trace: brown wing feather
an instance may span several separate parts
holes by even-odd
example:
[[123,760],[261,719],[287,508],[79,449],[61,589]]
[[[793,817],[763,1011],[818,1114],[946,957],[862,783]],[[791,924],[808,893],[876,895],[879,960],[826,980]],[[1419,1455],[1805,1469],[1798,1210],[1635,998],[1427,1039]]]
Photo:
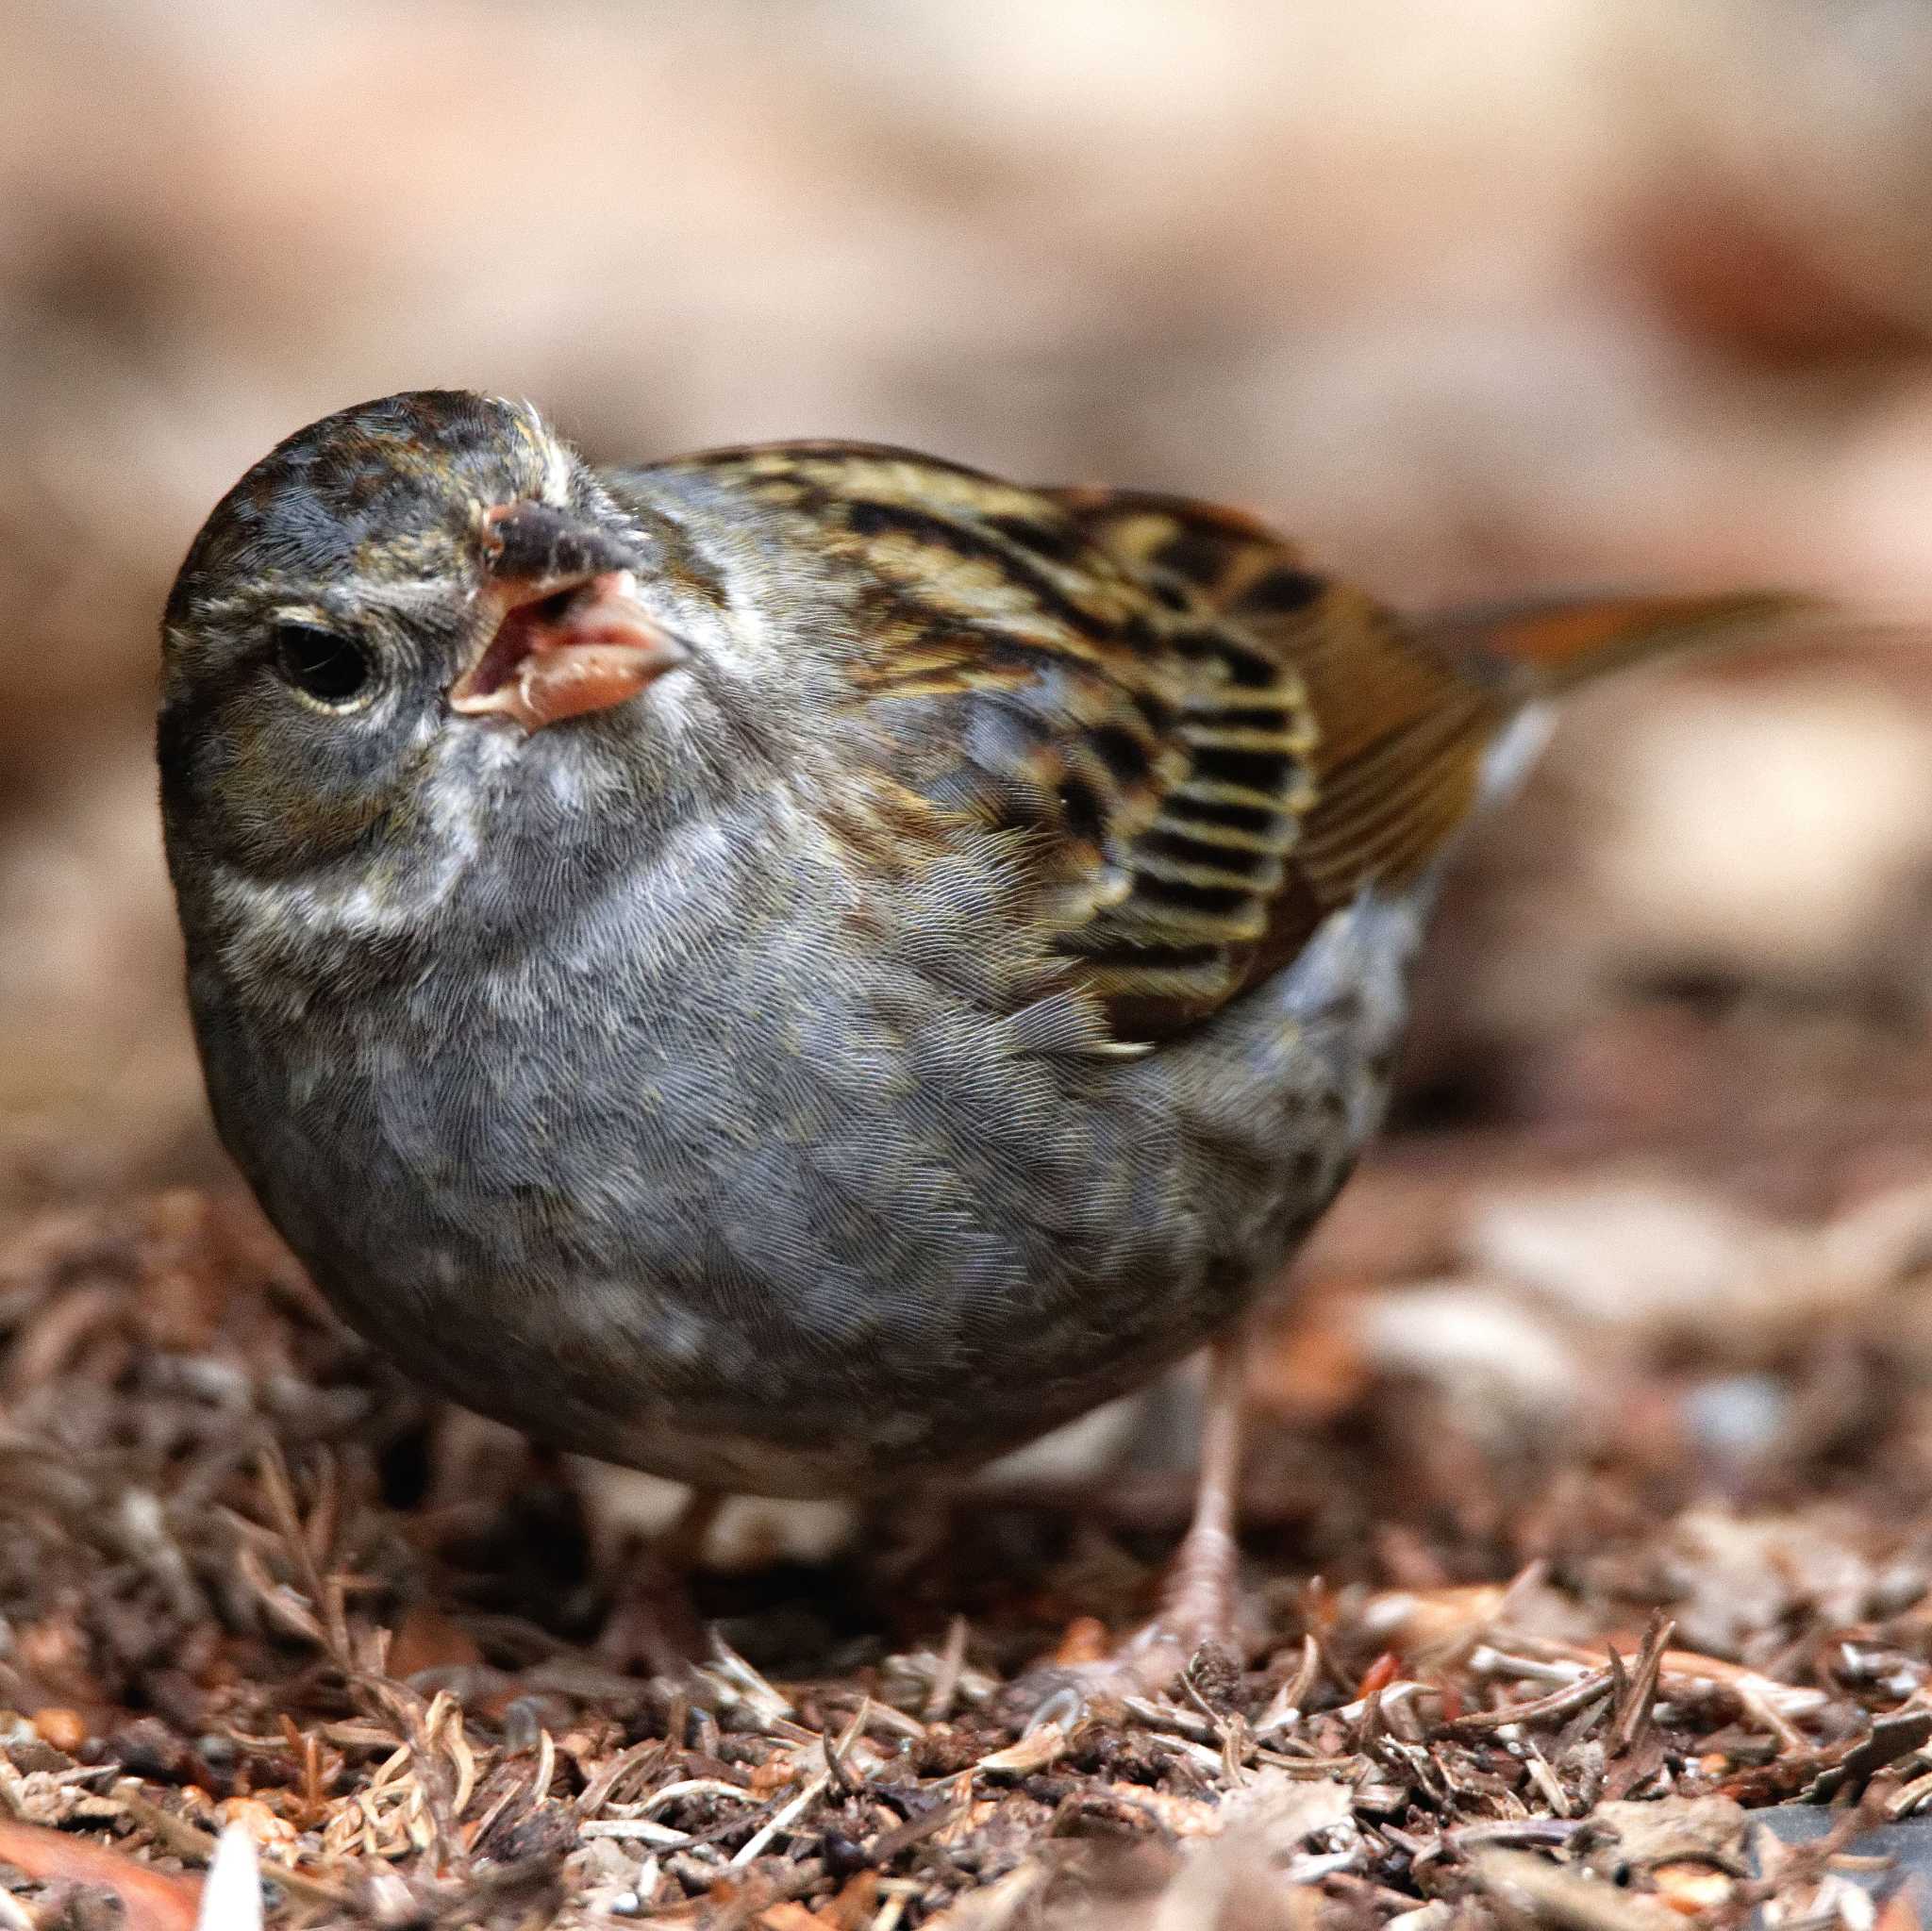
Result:
[[[1208,785],[1200,782],[1203,758],[1167,801],[1135,850],[1166,849],[1172,837],[1236,839],[1251,851],[1265,840],[1279,859],[1257,904],[1263,928],[1251,941],[1229,950],[1224,999],[1286,963],[1327,913],[1351,900],[1371,879],[1404,881],[1444,846],[1474,802],[1483,751],[1515,706],[1494,681],[1407,628],[1368,596],[1309,571],[1293,547],[1242,513],[1155,495],[1075,491],[1061,498],[1093,536],[1169,605],[1184,604],[1200,635],[1217,641],[1198,660],[1212,674],[1188,708],[1193,744],[1207,748]],[[1287,764],[1270,776],[1274,804],[1264,822],[1248,814],[1260,801],[1235,797],[1212,784],[1217,727],[1233,718],[1230,694],[1257,713],[1269,706]],[[1135,999],[1120,1018],[1156,1029],[1199,1016],[1179,1001],[1164,1011]]]
[[[1820,614],[1816,602],[1781,591],[1555,596],[1404,621],[1358,591],[1310,572],[1293,547],[1242,513],[1165,496],[1074,491],[1060,497],[1093,537],[1169,605],[1182,587],[1226,638],[1275,665],[1279,691],[1297,699],[1309,729],[1297,783],[1282,792],[1293,824],[1260,942],[1235,955],[1231,994],[1291,960],[1323,917],[1374,881],[1402,884],[1448,845],[1478,800],[1487,749],[1524,704],[1654,655]],[[1164,839],[1182,785],[1139,841],[1139,851]],[[1167,1011],[1121,1013],[1154,1026],[1192,1013],[1171,1003]]]
[[960,810],[1018,836],[1039,886],[1041,919],[1124,1040],[1158,1040],[1194,1024],[1285,958],[1371,875],[1400,875],[1436,847],[1469,799],[1475,757],[1494,707],[1431,654],[1418,651],[1376,607],[1308,572],[1290,545],[1242,513],[1162,496],[1029,490],[899,448],[815,442],[714,451],[675,465],[727,477],[773,514],[797,513],[846,604],[856,641],[848,671],[860,723],[891,706],[891,730],[875,733],[883,773],[941,810]]
[[1521,705],[1546,682],[1644,647],[1711,608],[1701,601],[1620,605],[1601,620],[1547,614],[1515,625],[1492,612],[1462,624],[1406,624],[1366,595],[1312,572],[1291,545],[1242,512],[1145,492],[1029,490],[899,448],[797,442],[709,453],[671,466],[726,478],[770,513],[799,516],[798,550],[822,555],[853,654],[847,666],[858,740],[894,795],[1011,832],[1038,887],[1037,914],[1124,1040],[1154,1040],[1183,1030],[1291,958],[1324,917],[1375,881],[1407,881],[1444,848],[1476,800],[1485,750]]

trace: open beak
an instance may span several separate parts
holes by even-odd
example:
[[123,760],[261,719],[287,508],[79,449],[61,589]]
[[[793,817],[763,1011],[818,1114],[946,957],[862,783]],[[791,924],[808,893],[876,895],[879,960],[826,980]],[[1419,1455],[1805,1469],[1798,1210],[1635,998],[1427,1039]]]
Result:
[[624,703],[688,657],[685,647],[641,605],[634,575],[616,544],[547,505],[528,500],[493,508],[485,517],[486,606],[496,619],[487,642],[447,692],[451,708],[463,715],[506,715],[528,730]]

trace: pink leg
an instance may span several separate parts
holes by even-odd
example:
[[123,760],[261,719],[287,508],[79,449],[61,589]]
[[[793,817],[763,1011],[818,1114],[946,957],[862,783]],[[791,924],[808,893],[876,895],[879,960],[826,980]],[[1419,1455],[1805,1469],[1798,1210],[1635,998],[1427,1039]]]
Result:
[[1103,1661],[1088,1665],[1042,1667],[1021,1678],[1011,1692],[1030,1713],[1032,1726],[1050,1720],[1071,1724],[1093,1697],[1148,1696],[1169,1689],[1204,1644],[1232,1646],[1239,1565],[1236,1526],[1247,1338],[1243,1332],[1214,1344],[1203,1413],[1200,1460],[1192,1519],[1166,1573],[1158,1614]]
[[1244,1335],[1219,1341],[1212,1349],[1203,1416],[1201,1452],[1193,1516],[1167,1573],[1158,1616],[1135,1640],[1163,1638],[1186,1650],[1181,1664],[1204,1642],[1226,1643],[1232,1634],[1239,1559],[1236,1521],[1242,1442],[1246,1347]]
[[615,1585],[613,1606],[598,1640],[598,1652],[611,1667],[676,1679],[706,1652],[703,1627],[689,1593],[688,1576],[698,1566],[705,1540],[724,1498],[709,1490],[693,1490],[672,1521],[648,1547],[634,1551]]

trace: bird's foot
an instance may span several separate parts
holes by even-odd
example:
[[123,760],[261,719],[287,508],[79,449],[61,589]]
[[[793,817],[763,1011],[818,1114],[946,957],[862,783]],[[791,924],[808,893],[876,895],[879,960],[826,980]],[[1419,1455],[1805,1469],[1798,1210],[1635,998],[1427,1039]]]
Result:
[[1215,1350],[1205,1407],[1201,1467],[1193,1518],[1169,1569],[1158,1614],[1110,1655],[1097,1661],[1047,1665],[1023,1675],[1008,1693],[1008,1707],[1032,1731],[1052,1721],[1066,1730],[1102,1704],[1159,1695],[1198,1678],[1195,1693],[1210,1704],[1234,1686],[1241,1650],[1236,1632],[1239,1548],[1236,1537],[1235,1496],[1240,1457],[1243,1359],[1239,1339],[1221,1343]]
[[612,1605],[595,1646],[601,1661],[620,1672],[682,1680],[707,1653],[704,1626],[691,1593],[690,1579],[699,1561],[707,1532],[717,1512],[720,1499],[705,1491],[693,1491],[669,1527],[649,1544],[633,1549],[613,1579]]
[[621,1673],[681,1679],[705,1654],[704,1627],[690,1596],[686,1577],[670,1572],[647,1551],[630,1564],[618,1582],[614,1600],[594,1645],[600,1661]]
[[1230,1627],[1188,1627],[1160,1615],[1148,1622],[1104,1657],[1090,1661],[1041,1664],[1022,1674],[1002,1699],[1011,1716],[1030,1735],[1051,1723],[1066,1733],[1090,1719],[1135,1700],[1185,1695],[1190,1689],[1209,1708],[1224,1701],[1239,1683],[1241,1655]]

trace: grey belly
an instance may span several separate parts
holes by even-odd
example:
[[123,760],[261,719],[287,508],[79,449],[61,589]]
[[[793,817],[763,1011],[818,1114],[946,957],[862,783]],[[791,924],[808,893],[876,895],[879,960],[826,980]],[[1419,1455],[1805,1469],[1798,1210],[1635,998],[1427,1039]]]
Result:
[[[1326,1164],[1286,1158],[1271,1176],[1186,1195],[1190,1174],[1121,1147],[1089,1174],[1095,1203],[1054,1206],[1052,1189],[985,1190],[975,1212],[934,1210],[932,1174],[921,1166],[894,1184],[874,1125],[846,1142],[712,1155],[702,1171],[617,1204],[579,1180],[582,1161],[566,1157],[546,1181],[497,1190],[477,1173],[430,1179],[420,1161],[358,1163],[358,1175],[312,1158],[299,1163],[323,1185],[265,1184],[270,1213],[349,1321],[431,1387],[553,1443],[712,1488],[777,1494],[840,1494],[987,1460],[1138,1384],[1227,1324],[1333,1188]],[[825,1169],[849,1157],[874,1173],[860,1207],[824,1190]],[[1043,1167],[1067,1159],[1063,1132],[1057,1152],[1036,1151]]]
[[438,1390],[558,1445],[712,1488],[791,1496],[860,1491],[987,1461],[1141,1382],[1232,1323],[1332,1195],[1376,1112],[1394,1010],[1365,1015],[1356,965],[1344,958],[1251,996],[1200,1035],[1138,1061],[1017,1057],[956,1027],[849,1057],[850,1024],[804,1013],[753,1034],[705,1021],[601,1037],[594,1053],[569,1055],[541,1033],[439,1051],[433,1036],[380,1056],[323,1040],[295,1057],[262,1047],[210,1058],[209,1083],[225,1135],[279,1228],[350,1323]]

